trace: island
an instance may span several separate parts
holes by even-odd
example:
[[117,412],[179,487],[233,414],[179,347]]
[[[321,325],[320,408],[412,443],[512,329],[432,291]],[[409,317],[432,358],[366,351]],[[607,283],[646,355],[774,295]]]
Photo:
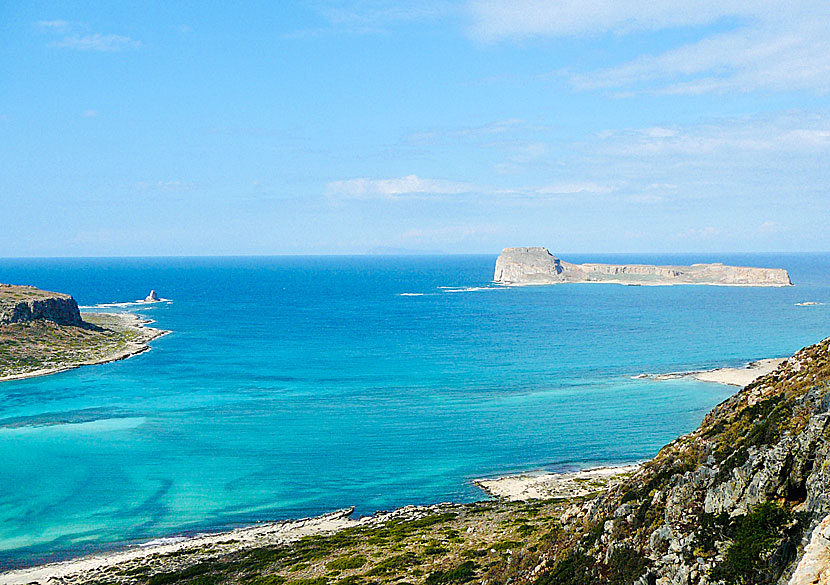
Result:
[[734,286],[771,286],[775,287],[792,285],[787,271],[779,268],[762,268],[731,266],[718,263],[706,264],[693,264],[689,266],[665,266],[632,264],[622,265],[591,263],[579,264],[568,263],[554,256],[545,247],[512,247],[504,249],[496,261],[494,279],[496,283],[507,285],[522,285],[568,283],[610,283],[632,285],[667,285],[684,284]]
[[149,350],[148,342],[169,332],[146,326],[148,321],[132,313],[81,313],[75,299],[67,294],[45,291],[32,286],[0,284],[0,381],[45,375],[85,365],[98,364],[123,359]]

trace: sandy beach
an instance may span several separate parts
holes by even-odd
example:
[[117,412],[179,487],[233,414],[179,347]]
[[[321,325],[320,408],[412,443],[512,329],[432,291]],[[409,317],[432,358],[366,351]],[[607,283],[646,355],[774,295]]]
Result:
[[617,467],[601,467],[573,472],[557,473],[531,473],[505,476],[491,479],[477,479],[472,482],[491,496],[516,501],[522,501],[538,499],[568,498],[585,496],[604,489],[619,479],[630,476],[639,470],[640,464],[635,464]]
[[649,374],[643,374],[636,377],[641,378],[647,378],[660,381],[665,380],[683,378],[692,378],[700,381],[717,383],[742,387],[752,382],[757,378],[768,374],[775,370],[779,365],[786,361],[786,358],[769,358],[750,362],[746,366],[739,368],[726,367],[709,370],[670,373],[653,375]]

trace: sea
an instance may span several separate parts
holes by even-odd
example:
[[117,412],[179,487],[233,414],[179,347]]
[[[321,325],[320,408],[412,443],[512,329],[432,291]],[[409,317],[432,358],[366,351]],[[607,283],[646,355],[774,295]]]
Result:
[[[781,288],[575,284],[507,288],[491,283],[496,255],[23,259],[0,259],[0,282],[26,284],[72,294],[85,311],[132,311],[173,332],[152,342],[152,349],[133,358],[37,378],[0,383],[0,568],[22,567],[167,538],[269,521],[306,517],[353,506],[357,516],[411,504],[476,501],[487,497],[471,480],[533,470],[558,471],[647,460],[678,435],[694,429],[709,410],[737,389],[687,378],[657,381],[639,375],[739,366],[760,358],[787,356],[830,335],[830,257],[826,254],[760,255],[571,255],[568,261],[665,264],[708,262],[786,268],[796,286]],[[134,302],[152,289],[171,301],[146,306]]]

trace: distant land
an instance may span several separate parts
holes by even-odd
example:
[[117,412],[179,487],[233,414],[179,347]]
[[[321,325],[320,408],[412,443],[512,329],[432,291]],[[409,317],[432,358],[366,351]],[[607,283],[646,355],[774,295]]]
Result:
[[704,264],[694,264],[690,266],[663,266],[634,264],[622,265],[590,263],[574,264],[563,261],[552,255],[545,247],[513,247],[504,249],[496,261],[494,277],[494,282],[510,285],[522,285],[568,283],[611,283],[631,285],[663,285],[686,284],[732,286],[792,286],[787,270],[779,268],[764,268],[729,266],[720,263]]
[[99,364],[126,358],[150,349],[146,343],[168,332],[144,326],[147,321],[131,313],[81,313],[75,299],[67,294],[45,291],[32,286],[0,284],[0,381],[33,377],[54,373],[85,365]]

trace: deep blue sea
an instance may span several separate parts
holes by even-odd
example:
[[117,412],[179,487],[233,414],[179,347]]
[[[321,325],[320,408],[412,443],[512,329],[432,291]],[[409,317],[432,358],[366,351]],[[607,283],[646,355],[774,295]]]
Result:
[[[569,255],[567,260],[675,264],[712,261],[789,269],[794,288],[742,288],[706,286],[630,287],[607,284],[574,284],[540,287],[492,288],[494,256],[368,257],[294,257],[0,260],[0,282],[25,283],[70,294],[85,306],[142,299],[152,288],[173,303],[120,309],[139,312],[174,333],[152,342],[152,350],[128,360],[28,380],[0,383],[0,567],[22,566],[171,535],[311,515],[354,505],[361,514],[412,504],[473,500],[485,497],[470,482],[474,478],[542,468],[554,470],[637,461],[653,456],[665,443],[697,426],[706,411],[735,391],[732,387],[693,381],[633,379],[637,374],[736,366],[758,358],[784,356],[830,335],[830,257],[807,255]],[[92,420],[83,423],[44,424],[78,414]],[[33,417],[33,425],[11,428],[8,418]],[[796,307],[803,300],[827,304]]]

